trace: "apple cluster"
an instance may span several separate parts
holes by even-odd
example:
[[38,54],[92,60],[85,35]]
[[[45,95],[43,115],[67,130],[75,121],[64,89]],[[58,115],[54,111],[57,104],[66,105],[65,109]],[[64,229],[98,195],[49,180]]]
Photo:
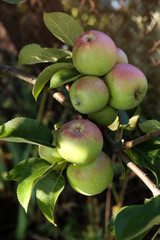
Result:
[[145,96],[148,88],[147,79],[141,70],[135,66],[128,63],[128,59],[124,51],[119,48],[117,48],[113,40],[107,34],[94,30],[90,30],[80,35],[75,41],[73,47],[73,62],[75,67],[83,76],[73,83],[70,89],[70,97],[72,104],[77,111],[84,114],[87,114],[89,119],[103,126],[109,126],[114,121],[118,114],[118,110],[128,110],[137,107]]
[[114,173],[113,166],[110,158],[103,150],[103,137],[101,132],[96,124],[107,127],[114,122],[118,114],[118,110],[128,110],[136,107],[142,100],[146,94],[147,88],[147,80],[142,71],[135,66],[128,63],[128,59],[124,51],[117,47],[111,38],[102,32],[91,30],[82,34],[75,40],[73,48],[73,63],[75,67],[83,76],[73,82],[70,88],[69,94],[73,106],[78,112],[88,115],[89,120],[77,119],[64,124],[58,131],[56,138],[56,148],[53,149],[40,146],[39,151],[39,155],[51,163],[56,162],[58,163],[55,170],[59,171],[67,165],[66,171],[68,180],[71,186],[78,192],[85,195],[93,195],[98,194],[105,190],[112,181]]

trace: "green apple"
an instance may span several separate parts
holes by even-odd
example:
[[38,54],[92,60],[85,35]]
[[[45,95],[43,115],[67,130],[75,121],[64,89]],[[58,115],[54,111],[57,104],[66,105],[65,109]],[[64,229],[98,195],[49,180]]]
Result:
[[117,49],[117,63],[116,61],[117,64],[122,63],[128,63],[128,58],[126,54],[122,49],[118,48]]
[[81,113],[86,114],[92,113],[100,110],[100,109],[104,108],[108,101],[109,97],[109,92],[107,87],[104,81],[98,77],[94,76],[86,76],[82,77],[77,80],[72,84],[69,92],[71,101],[74,108]]
[[[39,152],[39,156],[44,159],[51,164],[57,163],[56,168],[55,166],[54,170],[59,171],[64,167],[66,166],[64,166],[66,162],[62,157],[61,157],[56,148],[45,147],[45,146],[40,145],[38,150]],[[67,167],[67,164],[66,165]]]
[[90,196],[98,194],[104,191],[112,181],[113,179],[114,173],[113,166],[111,160],[108,155],[103,152],[101,152],[99,156],[93,161],[90,163],[83,165],[74,164],[70,164],[67,169],[67,177],[69,182],[73,189],[82,194]]
[[121,110],[128,110],[133,108],[140,104],[141,100],[142,101],[146,94],[148,86],[147,80],[144,74],[140,69],[133,65],[125,63],[120,63],[122,64],[116,64],[114,68],[107,74],[106,74],[104,78],[109,90],[110,97],[109,100],[109,105],[113,107],[114,108]]
[[75,41],[73,47],[73,63],[77,70],[81,73],[88,75],[102,76],[104,75],[112,69],[116,62],[117,58],[117,53],[116,46],[112,39],[107,35],[105,33],[94,30],[90,30],[80,35]]
[[107,126],[106,127],[112,124],[115,120],[118,114],[118,110],[111,107],[112,106],[106,105],[104,108],[99,111],[94,113],[88,114],[88,118],[94,122],[103,126]]
[[60,155],[67,161],[73,163],[81,164],[85,164],[90,162],[94,160],[100,153],[102,149],[103,145],[103,137],[101,132],[97,126],[95,124],[88,120],[81,119],[77,119],[69,122],[63,125],[60,129],[57,136],[57,149]]

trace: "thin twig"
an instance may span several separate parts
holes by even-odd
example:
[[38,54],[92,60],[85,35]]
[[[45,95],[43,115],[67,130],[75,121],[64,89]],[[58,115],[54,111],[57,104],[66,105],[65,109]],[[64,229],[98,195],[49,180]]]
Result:
[[[37,77],[31,75],[26,73],[23,71],[13,67],[7,65],[1,64],[0,65],[0,76],[5,76],[14,77],[25,81],[30,84],[35,85],[35,83],[37,79]],[[60,92],[52,90],[48,90],[49,93],[52,94],[53,98],[59,102],[59,103],[68,108],[72,111],[75,112],[75,111],[70,101]]]
[[2,64],[0,64],[0,76],[4,76],[15,77],[25,81],[33,85],[34,85],[37,79],[37,77],[31,75],[24,72],[24,71],[14,68],[14,67]]
[[139,144],[149,140],[153,138],[155,138],[159,136],[160,136],[160,129],[156,130],[152,132],[146,134],[140,137],[130,141],[125,142],[122,147],[124,150],[130,149],[131,148]]
[[151,191],[154,197],[155,196],[160,195],[160,191],[156,186],[146,175],[135,163],[131,161],[128,155],[123,152],[121,148],[123,146],[121,145],[116,145],[117,143],[105,132],[104,131],[104,136],[106,140],[107,140],[111,147],[112,151],[115,151],[116,155],[120,157],[121,159],[127,166],[129,168],[140,178]]
[[160,228],[159,228],[154,235],[151,240],[155,240],[156,236],[160,233]]
[[127,166],[129,168],[140,178],[151,191],[154,197],[155,196],[160,195],[160,191],[152,181],[148,178],[144,172],[131,161],[128,155],[123,152],[119,152],[118,155]]
[[110,233],[109,232],[106,227],[109,223],[111,212],[111,186],[109,186],[106,192],[106,196],[105,211],[105,226],[104,230],[105,228],[104,236],[104,240],[107,240],[108,238]]

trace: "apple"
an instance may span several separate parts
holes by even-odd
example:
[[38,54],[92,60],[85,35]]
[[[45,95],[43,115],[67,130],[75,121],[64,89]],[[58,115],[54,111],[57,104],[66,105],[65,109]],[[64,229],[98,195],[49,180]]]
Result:
[[103,152],[102,151],[96,159],[90,163],[83,165],[74,164],[70,164],[67,169],[67,177],[69,182],[73,189],[82,194],[90,196],[98,194],[104,191],[112,181],[113,179],[114,172],[113,167],[111,160],[107,154]]
[[88,75],[102,76],[104,75],[112,69],[116,62],[117,58],[117,53],[116,46],[112,39],[109,36],[102,32],[94,30],[90,30],[86,32],[77,37],[77,38],[74,43],[72,53],[73,63],[77,70],[81,73]]
[[72,84],[69,92],[71,101],[74,108],[81,113],[86,114],[92,113],[98,111],[103,108],[107,104],[109,97],[109,92],[107,87],[104,81],[98,77],[94,76],[85,76],[83,77],[82,77],[77,80]]
[[106,127],[112,124],[115,120],[118,114],[118,110],[111,107],[112,106],[106,105],[104,108],[99,111],[94,113],[88,114],[88,118],[94,122],[103,126],[107,126]]
[[[59,171],[64,167],[66,166],[64,166],[66,162],[62,157],[61,157],[56,148],[45,147],[45,146],[40,145],[38,150],[39,154],[39,156],[51,164],[57,163],[57,164],[54,169],[54,170]],[[67,164],[66,165],[67,167]]]
[[117,49],[117,63],[116,61],[117,64],[122,63],[128,63],[128,58],[126,54],[122,49],[118,48]]
[[109,90],[110,97],[109,100],[109,105],[113,107],[114,108],[121,110],[128,110],[133,108],[140,104],[141,100],[142,101],[146,94],[148,86],[147,80],[144,74],[140,69],[133,65],[125,63],[120,63],[122,64],[116,64],[114,68],[107,74],[106,74],[104,78]]
[[85,164],[90,162],[94,160],[100,153],[102,149],[103,145],[103,138],[102,134],[100,130],[95,124],[88,120],[80,119],[75,119],[77,120],[72,120],[62,126],[59,131],[57,137],[56,141],[57,143],[57,149],[60,155],[67,161],[73,163],[81,164]]

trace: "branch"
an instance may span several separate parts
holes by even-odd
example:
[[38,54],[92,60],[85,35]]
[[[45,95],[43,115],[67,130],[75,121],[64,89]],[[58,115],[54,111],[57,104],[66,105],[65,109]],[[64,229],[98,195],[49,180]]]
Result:
[[0,76],[4,76],[15,77],[25,81],[33,85],[35,84],[37,78],[35,76],[31,76],[31,75],[26,73],[21,70],[14,68],[14,67],[2,64],[0,64]]
[[123,150],[127,150],[139,144],[149,140],[156,137],[160,136],[160,129],[159,129],[157,130],[156,130],[152,132],[146,134],[140,137],[130,141],[125,142],[122,147]]
[[154,196],[160,195],[160,191],[156,186],[146,175],[138,166],[131,161],[128,155],[123,152],[119,152],[118,155],[123,161],[127,166],[129,168],[140,178],[151,191],[153,193],[153,197]]
[[[104,131],[104,137],[107,141],[111,148],[113,153],[117,155],[117,156],[121,158],[121,159],[125,164],[129,168],[140,178],[151,191],[154,197],[155,196],[160,195],[160,191],[156,186],[146,175],[135,163],[131,161],[128,155],[122,151],[123,145],[120,143],[118,143],[111,138],[107,133],[108,132]],[[146,133],[145,137],[147,135]],[[144,137],[143,135],[142,138]],[[131,140],[130,142],[132,142]]]
[[139,144],[149,140],[157,137],[160,136],[160,129],[158,129],[152,132],[146,134],[140,137],[130,141],[125,142],[122,144],[121,142],[117,142],[112,139],[108,134],[106,129],[104,129],[102,130],[105,136],[106,140],[110,143],[112,150],[112,152],[116,154],[121,151],[123,150],[127,150]]
[[[37,79],[37,77],[31,75],[26,73],[23,71],[7,65],[1,64],[0,65],[0,76],[4,76],[13,77],[23,80],[33,85],[35,85],[35,83]],[[48,90],[49,93],[52,94],[53,98],[59,102],[59,103],[68,108],[72,111],[75,112],[75,111],[69,99],[68,99],[60,92],[59,92],[52,90]],[[80,114],[79,115],[80,117]]]

